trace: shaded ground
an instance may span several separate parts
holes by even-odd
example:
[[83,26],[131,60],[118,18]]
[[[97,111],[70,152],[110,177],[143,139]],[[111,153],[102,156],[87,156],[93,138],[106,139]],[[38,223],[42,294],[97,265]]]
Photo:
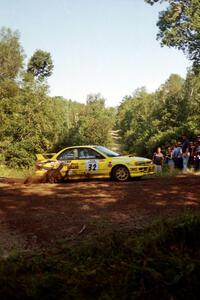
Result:
[[176,215],[189,211],[200,212],[200,201],[199,176],[187,176],[183,177],[172,177],[145,179],[140,181],[133,181],[121,183],[106,181],[97,181],[75,182],[60,184],[37,184],[25,185],[14,180],[1,180],[0,185],[0,247],[5,253],[13,248],[18,248],[27,249],[35,246],[48,247],[54,244],[58,240],[64,238],[70,242],[79,237],[83,238],[87,235],[91,234],[95,234],[96,230],[104,230],[108,224],[113,228],[120,227],[124,230],[137,230],[143,227],[154,219],[159,217]]

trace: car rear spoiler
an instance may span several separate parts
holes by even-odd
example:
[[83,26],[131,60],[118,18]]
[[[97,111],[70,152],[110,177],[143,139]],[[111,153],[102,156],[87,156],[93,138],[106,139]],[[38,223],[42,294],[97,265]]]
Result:
[[56,153],[46,153],[42,154],[36,154],[36,157],[38,161],[42,161],[43,160],[52,158]]

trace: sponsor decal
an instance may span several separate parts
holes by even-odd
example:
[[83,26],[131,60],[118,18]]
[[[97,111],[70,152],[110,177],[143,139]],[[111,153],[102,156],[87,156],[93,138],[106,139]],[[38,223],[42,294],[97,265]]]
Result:
[[71,169],[79,169],[78,163],[73,163],[68,167]]
[[99,167],[98,160],[87,160],[86,163],[86,169],[88,172],[97,171]]

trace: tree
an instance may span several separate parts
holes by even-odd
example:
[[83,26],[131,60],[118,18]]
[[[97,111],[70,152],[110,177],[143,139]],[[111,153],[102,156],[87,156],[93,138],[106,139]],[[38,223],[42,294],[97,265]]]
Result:
[[183,90],[184,80],[180,76],[176,74],[172,74],[166,81],[158,90],[155,94],[155,100],[156,98],[155,106],[153,114],[153,119],[157,119],[157,128],[160,128],[160,130],[165,131],[170,127],[174,130],[178,127],[182,126],[183,121],[186,122],[187,118],[187,103],[183,96]]
[[193,62],[194,67],[196,68],[200,67],[200,0],[144,0],[148,3],[152,5],[157,2],[168,2],[169,6],[165,10],[160,13],[158,22],[157,23],[158,29],[159,27],[158,39],[161,39],[161,44],[177,48],[181,50],[188,55],[189,59]]
[[193,136],[199,124],[199,95],[199,85],[191,74],[186,81],[176,74],[172,74],[160,88],[153,94],[148,93],[144,88],[138,89],[135,92],[132,96],[126,96],[118,109],[117,120],[118,129],[120,129],[122,140],[124,144],[124,149],[137,154],[151,157],[153,152],[157,146],[162,146],[165,148],[171,145],[175,142],[179,140],[182,133],[186,132]]
[[114,119],[112,119],[113,114],[109,109],[105,107],[105,99],[99,94],[92,94],[87,97],[87,103],[84,110],[79,116],[76,124],[74,128],[70,132],[69,140],[71,141],[71,144],[77,144],[81,145],[88,144],[98,144],[106,146],[110,145],[111,139],[111,131],[113,127],[114,123]]
[[98,93],[96,94],[90,94],[87,96],[87,100],[86,101],[87,105],[90,105],[91,108],[91,106],[95,107],[96,104],[99,107],[101,107],[101,109],[105,108],[105,99],[100,95],[102,94]]
[[51,54],[48,52],[47,52],[40,50],[36,50],[32,57],[30,59],[28,64],[27,71],[40,80],[42,80],[50,76],[51,76],[53,69],[54,66],[51,58]]
[[19,42],[19,33],[16,31],[11,31],[11,29],[3,27],[0,31],[0,80],[8,79],[11,80],[15,79],[23,65],[23,50]]
[[190,70],[187,75],[184,86],[184,98],[186,102],[187,100],[188,106],[188,118],[187,127],[191,133],[191,134],[198,135],[200,134],[200,128],[199,130],[200,122],[200,74],[195,74],[193,70]]
[[126,150],[142,155],[147,154],[146,143],[152,135],[152,130],[153,132],[155,127],[151,126],[152,120],[151,116],[152,112],[152,108],[154,107],[153,102],[154,99],[152,94],[147,93],[145,87],[138,89],[134,92],[132,96],[126,96],[119,107],[117,116],[117,120],[118,128],[121,129],[122,140],[124,144]]

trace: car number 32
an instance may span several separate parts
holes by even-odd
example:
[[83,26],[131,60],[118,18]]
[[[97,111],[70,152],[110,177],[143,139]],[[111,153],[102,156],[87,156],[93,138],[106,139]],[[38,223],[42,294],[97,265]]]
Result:
[[86,162],[86,168],[88,172],[89,170],[89,172],[98,170],[98,161],[94,160],[90,160]]

